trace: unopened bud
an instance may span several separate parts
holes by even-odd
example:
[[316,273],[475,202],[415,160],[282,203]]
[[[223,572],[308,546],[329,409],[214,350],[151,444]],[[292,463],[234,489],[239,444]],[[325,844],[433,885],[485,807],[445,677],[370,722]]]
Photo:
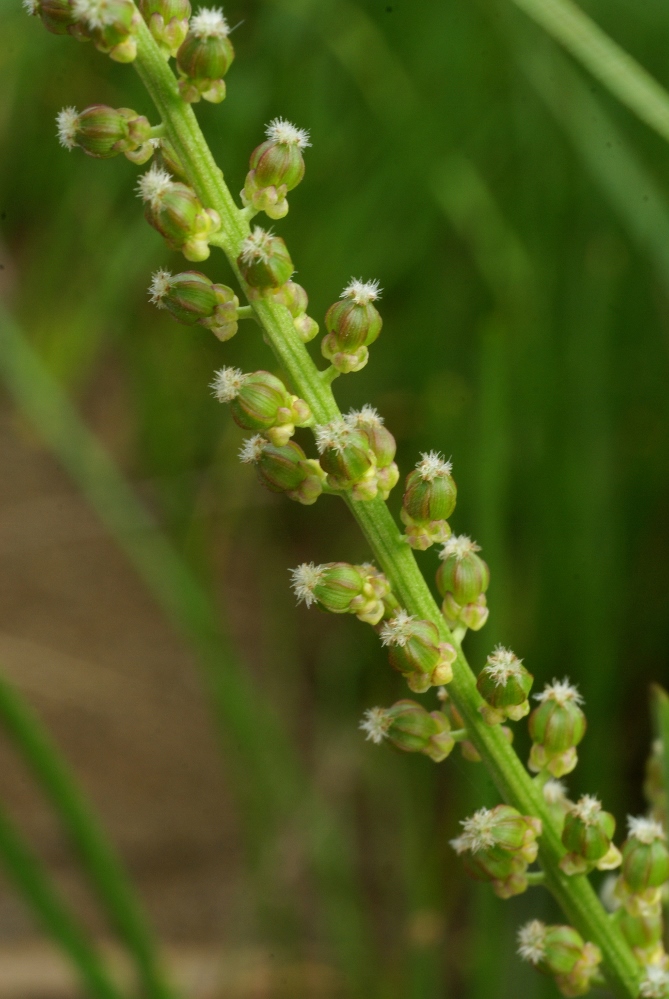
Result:
[[277,288],[288,281],[294,269],[288,250],[283,240],[256,226],[243,242],[237,262],[244,279],[252,288],[260,292]]
[[566,814],[562,836],[563,845],[569,852],[560,860],[560,867],[568,875],[587,873],[594,867],[601,870],[609,870],[618,867],[621,861],[620,853],[612,842],[616,824],[613,815],[602,810],[601,805],[597,798],[585,794],[571,808]]
[[467,872],[478,880],[490,881],[498,897],[507,898],[525,891],[528,883],[526,873],[528,865],[536,859],[538,848],[536,840],[542,831],[541,820],[531,816],[523,816],[515,809],[507,805],[499,805],[492,809],[483,808],[461,822],[464,832],[450,844],[463,858]]
[[240,451],[241,462],[254,464],[260,481],[272,492],[285,492],[288,497],[306,505],[312,505],[322,492],[323,474],[316,460],[307,459],[302,449],[292,440],[278,448],[260,434],[246,440]]
[[521,928],[518,935],[520,956],[545,974],[555,975],[558,987],[564,996],[579,996],[588,992],[602,959],[602,954],[597,946],[589,942],[585,942],[573,927],[561,925],[547,926],[538,920],[534,920]]
[[211,103],[220,103],[226,96],[226,86],[223,78],[227,72],[234,58],[234,50],[229,38],[230,29],[220,8],[200,8],[197,14],[191,18],[188,32],[176,55],[177,67],[180,73],[179,90],[183,99],[191,104],[203,98]]
[[357,566],[342,562],[335,562],[317,566],[305,563],[291,571],[293,588],[299,601],[304,601],[309,608],[315,601],[325,610],[335,613],[352,613],[365,623],[377,625],[385,613],[384,598],[389,587],[385,578],[372,567],[367,565]]
[[528,714],[530,709],[528,697],[533,681],[532,675],[523,667],[522,662],[508,649],[498,646],[488,659],[477,680],[477,689],[486,702],[481,708],[481,713],[488,724],[497,724],[507,719],[516,721]]
[[151,169],[139,178],[138,193],[145,203],[145,218],[164,237],[169,248],[181,251],[189,261],[202,261],[210,255],[209,238],[220,229],[220,216],[212,209],[204,209],[194,191],[183,183],[173,181],[169,174],[154,164]]
[[344,373],[355,372],[364,367],[368,359],[368,347],[377,339],[382,327],[382,319],[373,303],[381,296],[378,281],[365,282],[353,279],[343,292],[340,301],[329,307],[325,318],[327,333],[322,342],[322,353],[336,369]]
[[451,594],[447,593],[442,604],[442,613],[450,629],[461,627],[475,631],[480,630],[485,624],[489,615],[486,597],[482,594],[469,604],[461,605],[457,603]]
[[43,24],[48,31],[58,35],[71,34],[83,41],[87,40],[87,35],[80,25],[79,18],[74,9],[74,0],[23,0],[24,9],[32,16],[39,16]]
[[331,488],[339,490],[351,490],[355,500],[371,500],[377,495],[376,460],[367,436],[363,431],[351,425],[343,419],[336,419],[327,424],[316,427],[316,440],[322,466],[327,475],[327,481]]
[[618,924],[627,942],[632,949],[638,961],[644,965],[655,963],[659,963],[664,955],[663,942],[663,920],[661,911],[643,916],[633,916],[623,908],[618,916]]
[[139,116],[133,110],[124,108],[116,109],[103,105],[93,105],[78,113],[73,107],[63,108],[57,116],[58,135],[61,145],[70,150],[78,146],[89,155],[96,158],[110,158],[121,153],[125,154],[135,162],[144,162],[153,154],[153,146],[150,141],[150,122],[143,116]]
[[237,313],[239,301],[230,287],[214,283],[205,275],[195,271],[188,271],[173,275],[162,269],[154,273],[149,290],[150,300],[160,308],[166,308],[178,322],[187,325],[198,324],[212,330],[221,341],[229,340],[238,330]]
[[274,290],[267,292],[267,296],[288,308],[296,331],[301,340],[306,343],[313,339],[318,333],[318,323],[306,313],[308,305],[308,297],[305,289],[295,282],[290,280]]
[[657,889],[669,879],[669,851],[667,847],[665,833],[660,823],[653,819],[642,817],[629,817],[628,822],[629,835],[622,848],[622,859],[621,880],[632,893],[639,894]]
[[284,217],[288,211],[287,193],[295,188],[303,178],[305,169],[302,150],[310,145],[308,132],[282,119],[274,119],[266,129],[267,140],[256,148],[250,157],[250,167],[241,196],[243,204],[259,211],[264,211],[272,220]]
[[189,0],[139,0],[139,9],[161,51],[167,56],[176,56],[177,52],[187,35],[191,13],[191,5]]
[[424,551],[433,544],[447,541],[451,531],[446,519],[453,513],[456,504],[457,488],[451,475],[452,465],[436,451],[421,454],[421,459],[414,470],[407,476],[402,508],[400,516],[406,527],[406,539],[413,548]]
[[156,148],[154,160],[155,167],[166,171],[169,175],[186,183],[188,183],[187,175],[184,167],[171,143],[163,137],[159,141]]
[[378,744],[386,738],[397,748],[406,752],[419,752],[428,756],[436,762],[440,762],[448,756],[455,744],[450,732],[450,725],[447,717],[441,711],[427,712],[419,703],[406,699],[396,702],[390,709],[372,708],[367,711],[359,727],[366,732],[368,739]]
[[436,576],[437,587],[442,596],[451,595],[456,603],[462,606],[472,603],[488,589],[490,576],[488,566],[478,554],[480,547],[465,535],[450,537],[444,544],[440,554],[441,563]]
[[137,51],[137,43],[134,35],[141,21],[140,16],[132,0],[73,0],[73,9],[80,23],[99,51],[109,54],[113,60],[123,63],[129,63],[135,59]]
[[576,748],[585,734],[587,722],[584,714],[580,707],[582,698],[578,691],[566,679],[561,682],[554,680],[552,684],[546,686],[543,692],[534,696],[540,703],[529,717],[529,730],[533,743],[528,766],[536,772],[546,769],[555,777],[560,777],[572,771],[578,762]]
[[392,666],[404,675],[411,690],[417,693],[423,692],[433,685],[447,684],[453,678],[452,665],[458,656],[454,647],[448,643],[440,642],[437,626],[431,621],[418,619],[400,609],[394,616],[384,623],[380,631],[381,643],[389,648],[389,659]]
[[[399,602],[393,592],[387,577],[371,563],[364,563],[359,567],[365,572],[367,582],[376,596],[383,604],[383,618],[391,618],[400,608]],[[368,623],[375,624],[379,622],[370,620]]]
[[345,422],[351,426],[362,430],[366,435],[370,448],[376,458],[376,479],[379,493],[382,499],[386,500],[392,488],[396,485],[399,478],[399,471],[394,460],[396,452],[396,443],[393,436],[384,425],[384,421],[373,407],[369,405],[364,405],[361,410],[354,410],[345,416]]
[[306,426],[311,420],[311,411],[304,401],[289,393],[281,380],[269,372],[260,371],[245,375],[240,369],[225,367],[217,372],[211,387],[219,402],[230,403],[233,418],[240,427],[250,430],[262,430],[272,443],[279,446],[285,444],[295,432],[295,426]]

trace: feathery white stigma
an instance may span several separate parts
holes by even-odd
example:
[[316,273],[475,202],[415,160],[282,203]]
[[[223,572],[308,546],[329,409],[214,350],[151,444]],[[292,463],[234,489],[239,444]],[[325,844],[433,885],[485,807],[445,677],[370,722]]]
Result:
[[73,11],[78,20],[85,22],[90,29],[101,29],[114,23],[116,15],[113,9],[111,9],[108,0],[74,0],[72,5]]
[[597,815],[601,812],[602,808],[601,804],[595,796],[585,794],[581,797],[576,804],[574,804],[571,810],[572,814],[579,818],[588,825],[593,823]]
[[514,653],[510,650],[498,645],[493,652],[487,659],[485,671],[497,686],[505,685],[508,681],[510,677],[519,678],[522,676],[522,660],[518,659]]
[[384,420],[379,414],[375,408],[369,404],[365,404],[360,410],[352,410],[344,416],[344,420],[350,427],[380,427],[384,425]]
[[214,379],[210,384],[213,394],[221,403],[228,403],[237,397],[244,383],[245,376],[241,369],[230,367],[224,367],[215,373]]
[[648,965],[644,970],[644,977],[640,984],[639,996],[643,999],[665,999],[669,994],[669,973],[659,966],[653,965]]
[[164,269],[159,269],[153,274],[149,288],[149,298],[151,302],[161,309],[167,308],[162,301],[169,291],[172,274],[168,271]]
[[75,139],[79,124],[79,116],[75,107],[65,107],[56,115],[57,133],[60,144],[66,149],[71,150],[75,147],[76,143]]
[[139,196],[146,202],[150,203],[154,209],[158,206],[163,195],[169,190],[173,183],[173,179],[167,171],[161,168],[154,163],[148,171],[139,177],[136,190]]
[[461,561],[470,554],[475,553],[481,550],[479,545],[475,543],[472,539],[465,535],[454,536],[453,534],[443,545],[439,555],[440,559],[445,560],[450,557],[454,557],[457,561]]
[[374,707],[365,712],[363,718],[359,724],[359,728],[366,733],[366,738],[376,744],[380,744],[386,736],[392,720],[387,715],[386,710],[380,707]]
[[519,929],[518,934],[518,954],[525,960],[534,965],[540,964],[545,955],[545,934],[546,928],[544,923],[538,920],[532,920]]
[[332,449],[339,453],[343,452],[349,440],[353,426],[343,418],[338,418],[326,424],[316,426],[315,430],[316,442],[318,450],[320,454],[324,453],[327,449]]
[[239,454],[240,461],[244,463],[255,463],[259,461],[265,448],[268,443],[267,439],[260,434],[258,434],[246,440],[240,449]]
[[543,703],[548,700],[554,700],[558,705],[563,706],[570,701],[578,705],[583,704],[583,699],[576,687],[570,684],[566,677],[561,681],[554,679],[551,684],[547,684],[542,692],[533,696],[536,700]]
[[392,618],[384,623],[381,629],[380,634],[381,641],[383,646],[394,646],[404,647],[412,636],[414,632],[414,625],[416,618],[403,610],[399,610]]
[[567,790],[565,785],[562,781],[554,779],[550,779],[543,785],[543,795],[545,802],[549,805],[557,805],[567,801]]
[[383,290],[380,289],[378,280],[363,282],[362,279],[352,279],[342,292],[339,298],[349,298],[353,300],[356,305],[366,305],[379,299]]
[[266,264],[271,256],[271,247],[273,236],[271,231],[264,230],[259,226],[255,226],[251,233],[245,238],[241,245],[241,257],[244,263],[250,264],[255,260],[261,260]]
[[199,8],[198,13],[191,18],[189,26],[189,31],[198,38],[203,39],[214,37],[225,38],[229,35],[230,29],[221,8]]
[[435,451],[421,453],[421,461],[417,462],[416,469],[420,474],[422,479],[426,481],[432,481],[436,478],[445,477],[451,474],[452,468],[452,464],[450,460],[445,460],[439,452]]
[[656,840],[663,840],[667,838],[661,823],[651,818],[642,816],[638,817],[628,816],[628,832],[630,837],[634,837],[642,843],[648,845],[652,843]]
[[22,0],[22,5],[24,9],[28,14],[32,16],[36,16],[39,12],[39,5],[38,0]]
[[483,849],[492,847],[495,843],[494,828],[496,821],[496,817],[493,811],[484,807],[478,810],[472,815],[460,822],[463,827],[463,833],[458,839],[459,848],[455,847],[457,852],[461,853],[467,850],[476,853]]
[[325,567],[321,565],[317,566],[313,563],[303,563],[296,568],[289,570],[292,577],[291,584],[299,603],[304,602],[308,608],[317,600],[313,591],[323,578]]
[[275,118],[266,126],[266,135],[268,139],[279,144],[294,145],[301,149],[307,148],[311,145],[308,131],[297,127],[286,120],[279,118]]

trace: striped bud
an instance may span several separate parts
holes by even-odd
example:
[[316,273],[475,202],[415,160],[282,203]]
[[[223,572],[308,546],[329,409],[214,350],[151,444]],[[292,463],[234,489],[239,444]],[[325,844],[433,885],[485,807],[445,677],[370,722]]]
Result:
[[284,217],[288,211],[287,193],[295,188],[303,178],[305,169],[302,150],[310,145],[308,132],[282,119],[274,119],[266,128],[267,140],[255,149],[250,158],[250,167],[241,196],[243,204],[259,211],[264,211],[270,218],[277,219]]
[[74,0],[24,0],[24,7],[31,16],[39,16],[44,26],[49,32],[59,35],[70,34],[82,41],[87,40],[87,34],[80,24],[79,18],[74,9]]
[[421,752],[436,762],[440,762],[449,755],[455,744],[450,732],[450,724],[448,719],[441,711],[427,712],[420,704],[407,699],[396,702],[390,709],[372,708],[367,711],[359,727],[367,733],[367,738],[377,744],[387,738],[396,748],[406,752]]
[[377,495],[376,460],[366,434],[343,419],[337,419],[316,428],[316,440],[322,467],[327,474],[328,485],[335,490],[351,490],[354,500],[371,500]]
[[190,0],[139,0],[139,9],[155,40],[165,56],[175,56],[187,35],[189,27],[189,19],[191,15],[191,7]]
[[643,817],[630,817],[628,821],[629,835],[622,848],[622,860],[621,879],[632,893],[643,893],[649,890],[657,889],[669,879],[669,853],[666,842],[666,836],[662,827],[656,820]]
[[497,724],[507,719],[516,721],[528,714],[530,709],[528,697],[533,681],[532,675],[522,666],[522,662],[508,649],[498,646],[489,657],[477,680],[477,687],[486,704],[481,706],[481,712],[487,724]]
[[437,586],[441,595],[451,594],[456,603],[462,606],[472,603],[488,589],[490,575],[488,567],[478,554],[481,548],[467,536],[451,536],[444,544],[440,554],[441,563],[436,576]]
[[620,866],[621,854],[612,843],[616,823],[613,815],[602,810],[601,805],[597,798],[585,794],[566,814],[562,835],[562,843],[569,852],[560,860],[560,867],[568,875],[586,873],[594,867],[604,871]]
[[62,109],[57,116],[58,133],[60,142],[67,149],[80,148],[89,155],[96,158],[110,158],[121,153],[128,155],[135,162],[144,162],[153,154],[153,145],[149,142],[151,126],[148,119],[127,108],[116,109],[103,105],[92,105],[80,112],[71,107]]
[[311,420],[311,411],[304,401],[289,393],[281,380],[269,372],[260,371],[245,375],[240,369],[225,367],[217,372],[211,385],[214,395],[220,402],[229,403],[233,418],[240,427],[249,430],[263,431],[272,443],[278,446],[285,444],[295,432],[295,426],[306,426]]
[[400,609],[381,627],[380,634],[382,645],[389,647],[389,660],[393,668],[404,675],[411,690],[417,693],[423,692],[433,685],[447,684],[453,678],[452,665],[457,657],[456,649],[448,643],[439,642],[439,631],[433,622],[416,618]]
[[234,50],[229,38],[230,29],[219,8],[200,8],[197,15],[191,18],[188,32],[176,55],[177,67],[180,75],[179,90],[183,99],[191,104],[197,102],[202,98],[213,103],[220,103],[226,96],[225,76],[234,58]]
[[294,269],[288,250],[283,240],[256,226],[243,242],[237,262],[243,277],[248,285],[260,292],[278,288],[288,281]]
[[382,327],[382,318],[373,304],[380,296],[378,281],[364,282],[357,280],[352,280],[342,293],[340,301],[334,304],[328,309],[325,319],[327,333],[322,342],[321,348],[324,357],[329,360],[336,369],[344,373],[356,372],[366,365],[368,358],[368,347],[377,339]]
[[529,717],[529,730],[533,743],[528,766],[536,772],[546,769],[552,776],[559,777],[571,772],[577,764],[576,748],[585,734],[587,722],[584,714],[580,707],[582,699],[578,691],[565,680],[561,682],[554,680],[552,684],[546,686],[542,693],[534,696],[540,703]]
[[400,517],[406,528],[405,534],[408,542],[414,549],[425,550],[435,543],[446,541],[451,533],[447,520],[455,508],[457,489],[451,474],[452,467],[450,461],[445,461],[439,453],[433,452],[423,453],[415,469],[407,476]]
[[467,872],[478,880],[490,881],[495,892],[500,898],[507,898],[525,891],[528,884],[526,874],[528,865],[535,860],[538,852],[537,837],[541,835],[542,827],[540,820],[531,816],[524,816],[509,805],[499,805],[492,809],[483,808],[461,822],[464,832],[450,844],[464,860]]
[[215,284],[205,275],[195,271],[188,271],[173,275],[162,269],[154,273],[149,290],[150,300],[160,308],[165,308],[179,322],[185,325],[200,325],[211,330],[222,341],[229,340],[238,330],[237,313],[239,302],[231,288],[220,284]]
[[73,0],[73,9],[80,23],[99,51],[106,53],[114,60],[123,63],[133,62],[137,52],[135,33],[142,20],[132,0]]
[[285,492],[288,497],[306,505],[312,505],[321,494],[324,476],[317,461],[307,459],[302,449],[292,440],[282,446],[277,447],[261,435],[255,435],[244,443],[240,451],[240,461],[254,464],[260,481],[272,492]]
[[376,479],[379,493],[382,499],[386,500],[392,488],[396,485],[399,478],[399,471],[394,460],[396,452],[396,443],[393,436],[384,425],[384,421],[372,406],[364,405],[360,411],[351,411],[344,419],[347,424],[363,431],[376,460]]
[[521,957],[545,974],[554,975],[558,986],[564,996],[579,996],[589,991],[602,959],[602,954],[597,946],[589,942],[584,942],[579,933],[572,927],[563,925],[547,926],[538,920],[533,920],[521,928],[518,935],[519,945],[518,951]]
[[208,242],[210,237],[220,229],[220,218],[213,209],[204,209],[194,191],[183,183],[173,181],[169,174],[155,165],[141,177],[138,183],[138,193],[145,202],[145,218],[164,237],[169,248],[181,251],[188,260],[199,261],[206,259],[210,253]]

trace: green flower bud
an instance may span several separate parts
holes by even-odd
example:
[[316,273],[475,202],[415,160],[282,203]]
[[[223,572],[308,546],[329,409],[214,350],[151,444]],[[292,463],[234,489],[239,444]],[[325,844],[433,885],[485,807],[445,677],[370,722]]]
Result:
[[137,150],[148,159],[152,155],[153,147],[149,140],[151,127],[147,119],[126,108],[116,109],[102,105],[93,105],[78,113],[74,107],[63,108],[57,116],[58,135],[61,145],[70,150],[78,146],[89,155],[96,158],[109,158],[121,153],[137,155]]
[[288,281],[294,269],[293,264],[284,241],[261,228],[256,226],[243,242],[240,254],[236,260],[244,279],[252,288],[260,292],[280,287]]
[[569,852],[560,860],[560,866],[565,873],[569,875],[588,872],[593,866],[599,869],[612,869],[619,866],[621,858],[618,849],[611,843],[615,829],[615,819],[611,814],[602,810],[600,802],[594,797],[585,794],[566,814],[562,836],[563,845]]
[[217,372],[211,387],[216,398],[221,402],[230,403],[233,420],[244,429],[264,431],[272,443],[278,446],[285,444],[295,432],[295,426],[306,426],[311,420],[311,412],[307,404],[296,396],[290,394],[280,379],[265,370],[246,375],[239,369],[225,367]]
[[160,308],[166,308],[178,322],[187,325],[198,324],[211,330],[222,341],[229,340],[238,330],[237,313],[239,301],[230,287],[214,283],[205,275],[195,271],[187,271],[172,276],[168,271],[161,269],[154,273],[149,290],[150,300]]
[[317,461],[307,459],[302,449],[292,439],[285,445],[277,447],[261,435],[255,435],[244,443],[240,451],[241,462],[254,464],[260,481],[272,492],[285,492],[288,497],[306,505],[312,505],[321,493],[324,477]]
[[339,490],[351,490],[355,500],[369,500],[374,499],[378,491],[375,456],[369,445],[368,436],[362,431],[352,426],[343,419],[338,419],[316,427],[316,440],[322,466],[327,475],[327,481],[331,488]]
[[177,68],[180,74],[179,88],[182,98],[189,103],[197,102],[202,98],[213,103],[219,103],[225,98],[226,90],[224,78],[234,58],[234,50],[229,38],[230,30],[220,8],[201,8],[191,20],[188,32],[176,55]]
[[622,864],[621,879],[632,893],[639,894],[657,889],[669,879],[669,851],[666,844],[666,836],[662,827],[656,820],[644,817],[629,817],[628,822],[629,835],[622,848]]
[[83,41],[88,39],[85,32],[81,30],[78,16],[75,12],[73,0],[23,0],[23,8],[32,16],[40,16],[42,23],[49,32],[59,35],[71,34]]
[[352,427],[362,430],[367,438],[369,446],[376,460],[376,479],[379,493],[382,499],[386,500],[392,488],[396,485],[399,478],[399,471],[394,460],[396,449],[396,443],[392,434],[385,428],[383,420],[372,406],[366,405],[359,411],[352,410],[344,419],[346,423]]
[[344,373],[359,371],[368,361],[368,348],[377,338],[382,328],[382,318],[373,304],[380,296],[378,281],[365,282],[353,279],[342,293],[341,300],[330,307],[325,317],[327,333],[322,342],[322,352],[324,357],[329,360],[336,369]]
[[267,140],[255,149],[250,158],[250,167],[241,196],[243,204],[259,211],[265,211],[271,219],[283,218],[288,212],[287,192],[295,188],[303,178],[305,169],[302,150],[310,145],[308,132],[282,119],[274,119],[266,129]]
[[538,848],[536,840],[543,830],[540,820],[531,816],[523,816],[511,806],[499,805],[492,809],[483,808],[461,822],[464,830],[461,836],[451,842],[451,846],[463,857],[468,874],[478,879],[491,881],[496,894],[504,899],[523,892],[527,886],[526,869],[536,859]]
[[663,940],[663,919],[660,911],[644,916],[632,916],[624,908],[618,916],[618,924],[627,942],[632,949],[638,961],[643,965],[659,963],[664,955]]
[[447,593],[442,604],[442,613],[450,629],[462,627],[476,631],[480,630],[485,624],[489,615],[486,597],[482,593],[473,603],[462,605],[458,604],[450,593]]
[[488,589],[490,576],[488,566],[477,553],[481,549],[468,536],[451,536],[444,544],[439,556],[442,561],[436,576],[437,586],[441,595],[451,594],[456,602],[461,606],[472,603]]
[[602,958],[599,948],[589,942],[585,943],[576,930],[568,926],[547,926],[538,920],[534,920],[521,928],[518,935],[520,956],[545,974],[556,975],[556,983],[564,996],[577,996],[585,994],[589,990]]
[[498,645],[494,652],[488,657],[486,665],[478,676],[477,685],[479,692],[486,702],[480,709],[487,724],[499,724],[507,718],[516,721],[529,713],[528,694],[534,681],[532,675],[522,666],[522,662],[509,650]]
[[342,562],[317,565],[304,563],[292,571],[292,585],[299,602],[305,602],[308,608],[316,602],[325,610],[335,613],[352,613],[365,623],[377,625],[387,612],[387,604],[390,597],[390,587],[385,576],[368,563],[358,566]]
[[191,5],[189,0],[139,0],[138,4],[140,11],[154,38],[163,53],[167,57],[176,55],[188,32],[191,13]]
[[113,60],[123,63],[129,63],[135,59],[137,51],[137,43],[134,35],[140,23],[140,16],[132,0],[73,0],[73,8],[78,20],[99,51],[109,54]]
[[587,724],[585,716],[580,706],[582,699],[577,690],[565,680],[561,682],[554,680],[551,685],[547,685],[542,693],[534,696],[541,704],[531,713],[529,720],[529,730],[533,743],[528,766],[536,772],[546,769],[555,777],[560,777],[570,772],[575,768],[577,761],[576,747],[584,736]]
[[380,631],[382,645],[389,647],[389,659],[392,666],[404,675],[410,688],[417,693],[423,692],[433,685],[447,684],[452,678],[452,665],[458,654],[452,645],[440,642],[438,630],[435,624],[430,621],[417,619],[400,609],[394,616],[384,623]]
[[220,218],[213,209],[204,209],[194,191],[183,183],[173,181],[169,174],[154,164],[149,171],[140,177],[138,184],[138,193],[146,203],[145,214],[147,221],[163,235],[170,249],[180,250],[189,261],[202,261],[210,255],[209,240],[220,228]]
[[368,739],[379,745],[386,737],[397,748],[406,752],[420,752],[428,756],[436,762],[440,762],[448,756],[455,744],[450,732],[450,725],[446,716],[440,711],[428,712],[419,704],[410,700],[399,700],[390,709],[374,708],[367,710],[359,726],[367,735]]
[[382,602],[384,610],[382,615],[375,621],[368,621],[372,624],[377,624],[381,617],[386,618],[392,617],[397,611],[401,609],[399,603],[392,590],[389,582],[386,576],[381,572],[371,563],[364,563],[359,567],[365,572],[367,582],[378,599]]
[[165,138],[161,138],[157,144],[154,162],[156,168],[160,168],[172,176],[188,184],[188,179],[184,168],[175,151],[173,146]]
[[308,304],[308,297],[305,289],[295,282],[289,280],[276,289],[267,292],[268,297],[289,309],[294,326],[301,340],[306,344],[317,335],[319,327],[315,320],[306,315]]
[[455,508],[457,489],[451,474],[452,466],[450,461],[445,461],[437,451],[421,454],[421,460],[413,471],[407,476],[402,509],[400,515],[402,521],[406,526],[406,539],[414,549],[425,550],[435,543],[446,541],[451,533],[447,520]]

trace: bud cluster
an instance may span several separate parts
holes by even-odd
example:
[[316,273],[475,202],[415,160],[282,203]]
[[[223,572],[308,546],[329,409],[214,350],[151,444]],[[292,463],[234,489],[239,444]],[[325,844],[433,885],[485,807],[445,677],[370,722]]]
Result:
[[291,571],[293,588],[299,602],[304,602],[308,608],[315,603],[324,610],[333,613],[351,613],[363,622],[376,625],[395,610],[397,602],[392,593],[387,578],[371,564],[354,565],[343,562],[335,562],[319,565],[304,563]]
[[463,627],[478,631],[486,622],[489,614],[485,594],[489,584],[490,576],[488,566],[478,554],[480,547],[465,535],[450,537],[444,544],[440,553],[441,564],[437,572],[436,581],[438,589],[443,598],[442,612],[450,628]]
[[359,410],[352,410],[344,418],[345,423],[353,429],[361,430],[367,438],[368,444],[375,460],[375,476],[378,493],[385,502],[399,478],[399,471],[394,459],[396,452],[396,443],[394,437],[384,425],[384,420],[372,406],[366,404]]
[[154,143],[151,139],[151,127],[148,119],[127,108],[114,109],[105,105],[92,105],[79,112],[73,107],[63,108],[56,117],[59,142],[68,150],[78,147],[91,156],[97,158],[110,158],[122,153],[133,162],[141,165],[150,158],[154,150]]
[[275,289],[271,289],[266,294],[274,301],[286,307],[291,315],[295,329],[300,339],[305,343],[309,342],[317,335],[319,327],[315,320],[307,315],[308,299],[306,290],[295,282],[289,280]]
[[574,928],[564,925],[546,925],[538,920],[533,920],[519,929],[518,939],[519,943],[518,952],[522,958],[545,974],[554,976],[557,985],[563,995],[569,997],[584,995],[589,991],[594,979],[598,978],[598,967],[602,960],[602,954],[597,946],[589,942],[584,942],[580,935]]
[[47,30],[55,34],[69,34],[81,41],[92,40],[98,50],[110,55],[116,62],[127,63],[134,61],[137,52],[136,31],[142,20],[132,0],[24,0],[24,7],[32,16],[39,16]]
[[181,251],[189,261],[204,261],[210,255],[209,240],[220,228],[220,218],[217,212],[203,207],[194,191],[187,185],[174,180],[166,171],[154,164],[138,181],[138,193],[145,203],[145,216],[148,222],[164,237],[169,248]]
[[168,58],[176,55],[188,32],[191,9],[190,0],[139,0],[138,5],[141,13],[154,38],[164,55]]
[[183,99],[191,104],[197,102],[202,98],[213,103],[220,103],[226,97],[226,86],[224,78],[233,61],[235,53],[229,37],[230,28],[220,8],[200,8],[197,14],[191,18],[187,33],[176,54],[176,62],[180,77],[179,82],[179,91]]
[[311,420],[311,412],[307,403],[290,393],[279,378],[265,370],[246,374],[239,369],[225,367],[217,371],[211,386],[214,396],[222,403],[229,403],[234,421],[243,429],[262,431],[275,446],[285,445],[293,435],[296,426],[305,427]]
[[288,282],[294,270],[293,264],[284,241],[270,232],[256,226],[243,241],[237,263],[243,278],[256,294],[270,293]]
[[240,460],[244,463],[252,463],[255,467],[259,480],[272,492],[283,493],[304,505],[311,505],[318,499],[323,489],[324,475],[317,460],[307,459],[301,447],[292,440],[281,446],[275,445],[260,433],[246,440],[240,451]]
[[571,772],[577,764],[577,753],[576,748],[585,734],[587,722],[581,707],[582,699],[576,688],[565,679],[561,682],[556,680],[551,684],[546,686],[543,692],[533,696],[541,703],[531,714],[528,722],[530,735],[533,743],[528,764],[530,769],[536,772],[546,770],[553,776],[558,778]]
[[661,914],[661,888],[669,879],[669,856],[664,829],[657,820],[645,817],[629,817],[628,822],[628,836],[622,847],[622,862],[621,873],[614,892],[615,896],[623,905],[629,914],[634,917],[646,917]]
[[448,756],[455,745],[448,718],[440,711],[429,712],[419,704],[411,700],[405,699],[397,702],[388,709],[377,707],[367,710],[359,727],[367,734],[367,739],[379,745],[386,738],[398,749],[408,752],[418,752],[428,756],[435,762],[440,762]]
[[527,868],[536,858],[538,850],[537,838],[542,834],[542,821],[532,816],[522,816],[513,806],[499,805],[492,809],[483,808],[461,822],[463,833],[450,844],[463,859],[466,870],[475,879],[490,882],[496,894],[505,899],[525,891],[528,885]]
[[204,274],[194,271],[187,271],[174,275],[163,269],[154,272],[149,290],[150,301],[159,308],[168,310],[175,320],[185,325],[200,325],[212,331],[220,341],[225,341],[234,336],[238,328],[237,320],[239,301],[231,288],[221,284],[215,284]]
[[566,812],[562,834],[562,843],[569,852],[560,860],[560,867],[568,875],[587,873],[594,868],[601,870],[609,870],[617,868],[621,862],[621,854],[612,841],[616,824],[614,816],[603,810],[598,799],[594,796],[584,795]]
[[374,500],[378,492],[378,485],[376,457],[371,447],[367,433],[350,419],[339,418],[327,423],[316,427],[316,440],[322,468],[326,472],[328,485],[333,489],[339,491],[351,490],[354,499],[362,501]]
[[455,509],[457,493],[456,485],[451,475],[452,467],[451,462],[444,460],[439,453],[433,451],[428,453],[423,453],[415,468],[406,478],[405,489],[400,517],[406,528],[405,534],[407,542],[415,549],[422,550],[429,548],[432,544],[446,541],[452,533],[447,521]]
[[499,645],[488,658],[486,664],[478,676],[477,685],[479,692],[486,702],[480,709],[484,719],[490,725],[498,724],[507,719],[517,721],[529,713],[530,707],[528,697],[533,681],[533,676],[528,672],[514,653]]
[[321,346],[322,354],[339,372],[346,373],[360,371],[367,363],[369,355],[368,348],[379,336],[382,326],[382,318],[373,303],[379,299],[381,292],[378,281],[364,282],[360,279],[353,279],[343,291],[338,302],[329,307],[325,317],[327,334],[323,339]]
[[287,193],[297,187],[304,175],[305,167],[302,151],[310,145],[308,132],[293,125],[287,121],[277,118],[268,125],[266,131],[267,139],[252,152],[250,159],[250,167],[241,196],[244,205],[256,211],[263,211],[272,219],[282,219],[288,212]]
[[437,626],[431,621],[418,619],[401,609],[381,626],[380,635],[382,644],[389,648],[389,660],[392,667],[404,675],[410,689],[416,693],[422,693],[431,686],[447,684],[453,677],[452,666],[457,657],[456,649],[448,643],[440,642]]

